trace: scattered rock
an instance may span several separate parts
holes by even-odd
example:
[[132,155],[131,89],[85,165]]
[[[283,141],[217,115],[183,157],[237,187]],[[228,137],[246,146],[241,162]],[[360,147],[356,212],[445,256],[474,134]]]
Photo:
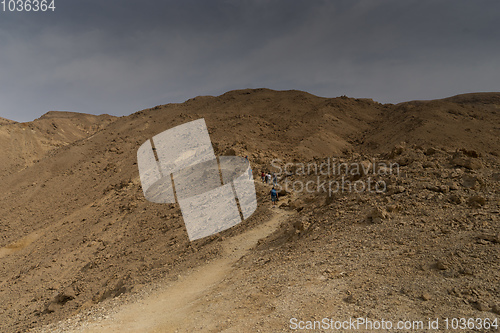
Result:
[[491,235],[485,234],[480,236],[479,235],[479,240],[483,240],[488,242],[489,243],[493,243],[500,244],[500,234],[495,235]]
[[429,161],[425,161],[427,162],[423,162],[422,165],[423,168],[432,169],[436,169],[437,167],[436,163]]
[[308,218],[302,218],[302,220],[298,220],[293,223],[293,227],[294,227],[296,233],[301,233],[309,228],[311,224],[307,219]]
[[237,155],[235,150],[233,148],[229,148],[231,149],[226,150],[222,156],[235,156]]
[[284,189],[280,190],[278,193],[279,197],[283,197],[289,195],[289,192],[288,192]]
[[108,283],[108,287],[102,292],[98,293],[93,299],[94,302],[98,303],[103,301],[108,298],[115,297],[127,292],[127,287],[126,287],[123,279],[119,279],[115,281]]
[[453,194],[449,196],[448,199],[449,202],[454,204],[459,205],[465,202],[465,200],[461,195],[457,194]]
[[462,157],[455,157],[450,161],[452,165],[457,166],[464,167],[471,170],[475,170],[480,169],[482,168],[482,164],[479,160]]
[[354,297],[352,296],[354,295],[350,295],[348,296],[343,299],[344,301],[345,302],[350,304],[354,304],[356,301]]
[[466,174],[465,173],[462,177],[462,186],[466,188],[473,188],[476,186],[477,178]]
[[300,211],[304,209],[305,205],[305,203],[301,200],[296,200],[288,204],[291,209],[294,209],[299,212]]
[[470,197],[467,202],[468,202],[469,206],[470,206],[474,208],[478,208],[485,205],[486,204],[486,200],[484,197],[477,195]]
[[476,158],[480,157],[481,155],[481,154],[474,150],[468,150],[464,148],[460,149],[460,151],[465,155],[469,157]]
[[401,156],[398,160],[397,158],[397,163],[401,166],[407,166],[411,164],[419,158],[417,157],[412,154],[410,155]]
[[428,148],[424,153],[425,155],[430,156],[431,156],[438,152],[438,150],[432,147]]
[[402,186],[394,186],[390,185],[388,188],[388,192],[390,195],[395,194],[397,194],[405,192],[405,188]]
[[387,211],[390,212],[399,212],[401,210],[401,206],[399,205],[387,205]]
[[448,185],[436,185],[428,184],[424,186],[426,187],[425,188],[431,191],[439,193],[448,193],[450,189]]
[[437,269],[442,270],[447,270],[449,267],[446,263],[440,260],[438,261],[437,261],[435,266],[436,266]]
[[422,300],[427,301],[431,300],[432,298],[432,296],[428,293],[423,293],[421,296]]
[[404,151],[404,147],[402,146],[397,146],[392,149],[392,151],[388,154],[388,158],[390,158],[392,159],[397,156],[401,155]]
[[63,306],[69,301],[75,299],[76,295],[75,291],[72,287],[68,287],[61,291],[55,293],[55,294],[52,299],[46,304],[45,309],[41,312],[48,314],[56,311]]
[[374,223],[381,223],[382,221],[382,219],[384,219],[388,218],[388,214],[386,210],[382,208],[378,207],[376,207],[368,214],[367,218],[373,222]]
[[475,306],[477,310],[482,311],[489,311],[490,309],[488,305],[482,302],[479,301],[475,303]]

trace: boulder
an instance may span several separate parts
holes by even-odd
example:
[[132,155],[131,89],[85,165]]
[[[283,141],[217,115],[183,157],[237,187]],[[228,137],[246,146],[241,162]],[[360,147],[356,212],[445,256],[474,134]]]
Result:
[[389,215],[385,209],[384,208],[376,207],[368,214],[367,218],[372,221],[370,222],[377,223],[381,223],[382,221],[382,219],[387,219]]

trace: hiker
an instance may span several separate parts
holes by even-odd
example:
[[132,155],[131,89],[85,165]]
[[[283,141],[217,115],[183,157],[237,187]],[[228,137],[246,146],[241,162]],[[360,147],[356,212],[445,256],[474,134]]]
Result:
[[265,181],[265,174],[263,170],[261,174],[261,179],[264,184]]
[[278,193],[274,187],[274,185],[271,191],[270,190],[271,200],[273,204],[273,208],[275,206],[278,199]]
[[278,185],[278,181],[277,176],[274,172],[272,175],[273,179],[273,183],[275,187],[276,186]]

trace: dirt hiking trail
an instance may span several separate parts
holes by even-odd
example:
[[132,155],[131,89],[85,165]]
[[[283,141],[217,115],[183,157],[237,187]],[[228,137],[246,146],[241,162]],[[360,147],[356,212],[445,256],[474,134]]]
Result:
[[273,233],[286,218],[293,213],[283,211],[276,207],[272,209],[273,215],[267,222],[253,229],[224,241],[222,256],[192,271],[166,287],[138,302],[124,305],[114,314],[100,322],[88,323],[73,331],[84,332],[182,332],[186,331],[185,325],[193,325],[189,321],[207,293],[231,273],[233,264],[248,253],[259,241]]

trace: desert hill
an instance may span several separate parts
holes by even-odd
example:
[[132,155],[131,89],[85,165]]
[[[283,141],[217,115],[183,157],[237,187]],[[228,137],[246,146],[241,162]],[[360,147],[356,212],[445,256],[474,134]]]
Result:
[[405,141],[410,144],[425,145],[432,145],[447,149],[452,149],[460,147],[494,153],[498,151],[500,93],[475,93],[456,96],[440,100],[407,102],[388,107],[387,111],[364,137],[365,143],[379,151],[384,151],[399,141]]
[[[174,281],[181,275],[223,256],[226,240],[240,236],[266,222],[273,213],[267,201],[267,186],[258,184],[259,209],[250,219],[224,233],[189,243],[178,205],[160,205],[147,202],[142,195],[136,161],[137,148],[146,140],[167,129],[198,118],[205,118],[217,156],[229,152],[249,157],[254,170],[269,169],[274,158],[290,162],[313,162],[332,157],[354,162],[374,159],[402,163],[402,173],[386,179],[390,186],[384,194],[348,193],[328,197],[323,193],[287,193],[280,209],[286,212],[275,233],[259,242],[259,246],[239,260],[231,278],[216,286],[224,302],[210,314],[208,302],[195,305],[206,319],[231,309],[238,300],[243,305],[229,322],[210,328],[216,331],[229,325],[276,331],[282,329],[293,310],[311,317],[311,311],[330,315],[333,308],[345,315],[366,315],[369,307],[382,316],[384,307],[390,308],[411,298],[411,304],[404,307],[414,316],[423,316],[433,306],[444,312],[476,315],[478,303],[488,312],[498,304],[498,231],[498,157],[500,113],[499,93],[462,95],[442,100],[408,102],[395,105],[345,97],[324,98],[298,91],[274,91],[266,89],[249,89],[228,92],[220,96],[200,96],[179,104],[161,105],[120,118],[51,112],[30,123],[0,125],[2,156],[0,223],[0,299],[2,303],[0,331],[15,332],[45,325],[114,301],[119,296],[135,295],[151,284],[163,280]],[[443,281],[445,272],[459,279],[455,286],[460,298],[448,308],[442,308],[438,296],[448,288]],[[415,271],[429,273],[428,283],[435,284],[437,289],[429,291],[418,285],[398,296],[403,283],[415,276]],[[373,294],[361,295],[366,279],[372,279]],[[461,259],[458,264],[447,256],[457,250]],[[398,269],[392,269],[389,264],[392,257],[400,259]],[[435,271],[433,267],[441,259],[443,267],[460,267]],[[318,303],[317,296],[327,300],[335,285],[337,290],[328,302]],[[472,265],[476,253],[481,253],[481,266]],[[430,301],[422,305],[419,300],[424,295]],[[259,323],[271,313],[274,319]],[[207,294],[207,300],[216,298],[216,294]],[[299,298],[306,300],[303,308],[299,303]],[[256,313],[243,320],[247,312]],[[460,269],[474,274],[459,274]]]
[[0,125],[3,125],[16,123],[16,121],[14,121],[4,118],[0,117]]
[[8,174],[27,167],[46,156],[50,151],[87,137],[93,134],[110,123],[116,118],[108,115],[97,116],[79,113],[51,111],[31,122],[21,123],[0,119],[0,145],[2,148],[2,156],[0,159],[0,174]]

